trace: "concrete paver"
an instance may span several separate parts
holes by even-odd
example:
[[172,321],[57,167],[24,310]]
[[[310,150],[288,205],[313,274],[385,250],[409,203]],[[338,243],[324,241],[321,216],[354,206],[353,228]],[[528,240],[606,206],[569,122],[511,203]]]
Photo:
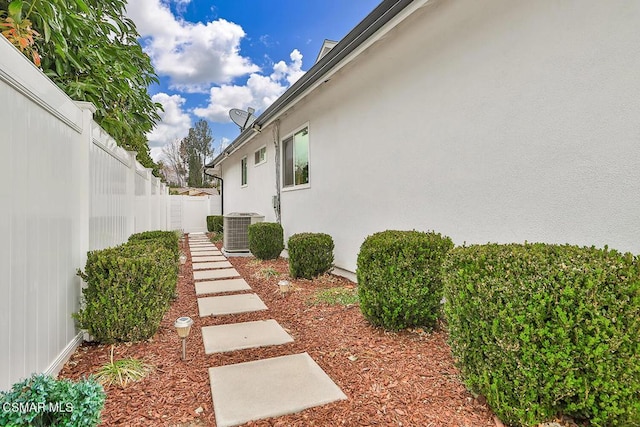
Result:
[[192,262],[196,263],[205,262],[227,261],[227,258],[221,255],[210,255],[200,256],[192,255]]
[[243,294],[219,296],[205,297],[198,298],[197,300],[200,318],[212,315],[222,315],[249,312],[265,310],[268,308],[257,294],[250,293],[248,294]]
[[202,251],[197,251],[195,252],[191,251],[191,253],[192,257],[197,256],[222,256],[222,253],[218,250],[206,250]]
[[193,272],[194,280],[201,280],[216,279],[237,277],[241,275],[233,268],[220,268],[222,269],[195,271]]
[[236,278],[232,279],[223,279],[208,281],[195,282],[196,295],[211,294],[246,290],[250,290],[251,288],[243,278]]
[[213,326],[202,327],[202,336],[206,354],[219,353],[251,348],[285,344],[293,341],[293,338],[280,326],[276,320],[264,320]]
[[209,371],[216,423],[220,427],[236,426],[250,421],[298,412],[304,409],[347,398],[337,385],[333,382],[307,353],[298,354],[218,367],[211,367]]
[[231,263],[227,261],[218,261],[216,262],[194,262],[193,265],[193,270],[218,269],[216,268],[228,268],[233,267]]
[[218,251],[217,247],[216,247],[213,245],[212,245],[208,247],[192,247],[190,248],[190,252],[195,252],[214,251]]

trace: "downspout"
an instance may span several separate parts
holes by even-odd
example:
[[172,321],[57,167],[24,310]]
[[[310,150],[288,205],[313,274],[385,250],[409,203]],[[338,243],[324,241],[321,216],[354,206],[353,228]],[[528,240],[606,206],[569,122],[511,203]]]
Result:
[[274,125],[272,133],[273,137],[273,141],[275,149],[275,178],[276,195],[273,201],[273,207],[275,211],[276,219],[277,223],[281,224],[281,207],[280,198],[281,194],[280,185],[280,153],[279,148],[280,134],[279,130],[280,126],[280,120],[278,119],[274,121]]
[[220,181],[220,186],[221,206],[221,215],[224,215],[224,193],[223,189],[224,185],[224,181],[222,177],[215,175],[208,174],[206,169],[205,167],[204,174]]

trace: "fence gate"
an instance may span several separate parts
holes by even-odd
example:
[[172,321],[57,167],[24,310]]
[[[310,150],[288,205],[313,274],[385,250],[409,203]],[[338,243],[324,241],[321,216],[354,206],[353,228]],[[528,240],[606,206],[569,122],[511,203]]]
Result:
[[220,215],[220,196],[182,196],[170,195],[171,203],[171,229],[184,231],[185,233],[198,232],[207,232],[206,217],[210,215]]

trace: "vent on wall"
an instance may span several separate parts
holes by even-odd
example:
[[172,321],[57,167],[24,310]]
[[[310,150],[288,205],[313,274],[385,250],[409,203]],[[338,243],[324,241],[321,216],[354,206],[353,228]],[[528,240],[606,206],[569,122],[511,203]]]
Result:
[[223,234],[223,250],[228,253],[235,253],[248,252],[249,250],[248,228],[251,224],[264,221],[264,217],[256,213],[241,213],[236,212],[224,215]]

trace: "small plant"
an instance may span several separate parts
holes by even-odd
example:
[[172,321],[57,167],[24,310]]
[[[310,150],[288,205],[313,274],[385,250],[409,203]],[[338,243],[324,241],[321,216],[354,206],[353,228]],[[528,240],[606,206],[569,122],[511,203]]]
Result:
[[104,406],[105,396],[104,389],[96,380],[92,378],[75,382],[65,379],[57,380],[47,375],[41,374],[35,374],[29,378],[16,384],[7,392],[0,391],[0,426],[20,426],[43,427],[53,426],[76,427],[92,427],[100,424],[100,414]]
[[214,215],[212,216],[208,216],[206,217],[207,225],[207,229],[209,232],[218,233],[222,233],[223,231],[223,216],[221,215]]
[[322,304],[333,305],[339,305],[348,306],[356,304],[359,302],[358,292],[356,288],[334,287],[317,291],[308,301],[312,305]]
[[429,328],[434,328],[440,313],[442,294],[441,265],[447,253],[454,246],[450,238],[432,232],[428,233],[416,231],[399,231],[390,230],[370,235],[362,244],[357,260],[357,275],[361,312],[374,325],[393,330],[397,330],[415,326]]
[[223,240],[223,233],[221,232],[210,232],[208,235],[208,237],[210,242],[215,244],[217,243],[221,243]]
[[284,243],[283,230],[281,225],[277,223],[263,222],[249,225],[248,229],[249,249],[255,257],[263,260],[274,259],[278,258],[284,247]]
[[333,254],[334,244],[331,236],[323,233],[300,233],[290,236],[288,243],[289,265],[290,275],[294,278],[302,278],[311,279],[321,274],[328,272],[333,266],[334,257]]
[[275,268],[271,267],[264,267],[266,268],[262,268],[258,273],[258,276],[265,279],[270,279],[270,278],[279,276],[280,274]]
[[112,344],[110,355],[110,362],[102,366],[95,375],[97,381],[104,386],[109,386],[115,384],[125,387],[128,383],[138,381],[144,378],[151,369],[151,367],[140,360],[131,358],[121,359],[114,361],[114,347]]

